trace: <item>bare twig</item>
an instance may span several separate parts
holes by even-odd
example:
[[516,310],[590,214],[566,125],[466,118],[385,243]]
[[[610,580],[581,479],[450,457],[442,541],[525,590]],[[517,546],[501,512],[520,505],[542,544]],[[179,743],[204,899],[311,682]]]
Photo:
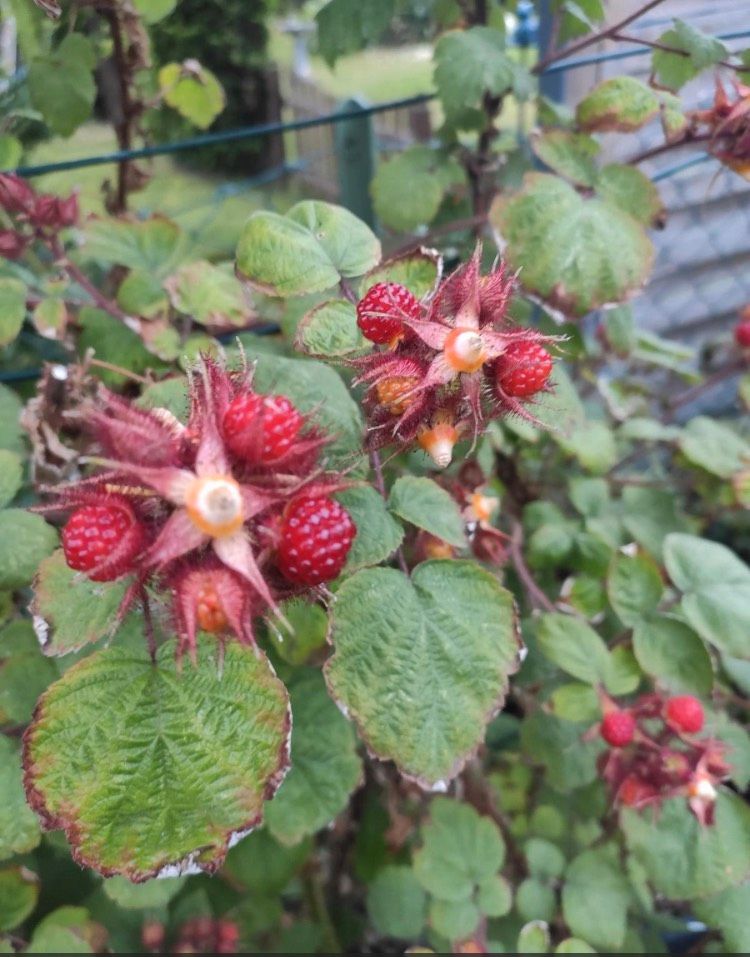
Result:
[[664,0],[650,0],[627,17],[618,22],[580,39],[560,50],[551,52],[536,64],[532,72],[538,75],[542,73],[552,64],[568,57],[592,45],[604,40],[611,39],[624,28],[661,3]]
[[538,585],[525,562],[522,549],[523,537],[523,530],[519,521],[514,520],[512,524],[512,531],[509,548],[510,556],[517,574],[534,606],[553,613],[556,609],[554,604]]

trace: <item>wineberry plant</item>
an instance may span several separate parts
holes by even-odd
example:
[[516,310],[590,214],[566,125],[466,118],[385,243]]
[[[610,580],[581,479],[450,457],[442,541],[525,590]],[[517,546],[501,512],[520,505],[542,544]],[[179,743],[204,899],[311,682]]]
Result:
[[[750,738],[745,725],[750,704],[750,306],[710,336],[701,352],[636,325],[629,302],[649,283],[655,253],[650,233],[668,218],[657,186],[640,167],[651,155],[692,148],[743,178],[750,168],[750,50],[738,50],[678,19],[647,44],[651,76],[606,78],[567,111],[538,92],[544,71],[600,41],[639,43],[627,30],[656,0],[618,21],[600,0],[551,0],[552,41],[536,63],[517,54],[506,31],[510,4],[483,0],[421,2],[433,41],[440,137],[382,160],[371,184],[377,231],[340,204],[312,198],[255,211],[243,225],[230,262],[199,257],[194,237],[167,216],[124,213],[147,174],[126,157],[105,192],[107,213],[88,214],[76,193],[54,194],[9,170],[0,180],[0,952],[57,953],[583,953],[742,952],[750,949]],[[167,16],[175,3],[116,0],[96,4],[37,2],[64,25],[53,29],[36,10],[18,24],[38,38],[29,91],[52,131],[69,134],[89,114],[95,65],[113,49],[128,104],[123,145],[148,136],[147,111],[165,104],[206,126],[223,105],[217,81],[194,61],[155,68],[147,55],[148,24]],[[328,0],[318,11],[319,51],[332,63],[417,15],[409,0]],[[625,141],[652,124],[660,145],[626,163],[604,161],[611,136]],[[697,76],[710,81],[712,102],[687,110],[679,90]],[[508,111],[530,120],[522,142],[503,127]]]

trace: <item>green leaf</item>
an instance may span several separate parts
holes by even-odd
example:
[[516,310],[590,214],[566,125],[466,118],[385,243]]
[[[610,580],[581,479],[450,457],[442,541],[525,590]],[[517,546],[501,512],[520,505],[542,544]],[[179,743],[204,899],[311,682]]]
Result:
[[365,224],[344,208],[317,201],[306,201],[293,207],[286,216],[264,211],[253,213],[245,225],[237,247],[237,268],[242,277],[264,292],[285,298],[324,291],[336,285],[341,278],[362,275],[380,260],[380,242]]
[[225,96],[223,88],[215,75],[195,60],[189,60],[182,64],[168,63],[158,71],[158,83],[165,102],[191,123],[201,129],[207,129],[225,107]]
[[500,875],[493,875],[480,882],[477,895],[477,905],[482,915],[492,917],[503,917],[511,910],[513,899],[511,887],[505,878]]
[[22,410],[22,404],[16,393],[0,383],[0,448],[18,452],[24,452],[23,432],[20,423],[20,417]]
[[529,872],[536,877],[546,880],[560,877],[565,869],[565,857],[556,845],[547,840],[539,838],[532,838],[526,842],[523,849],[526,857]]
[[52,662],[46,661],[42,656],[37,644],[29,650],[18,654],[14,654],[0,663],[0,722],[16,725],[25,725],[30,720],[38,698],[57,676],[57,671]]
[[707,696],[713,686],[713,671],[710,657],[703,643],[696,633],[681,621],[664,616],[659,616],[637,623],[633,633],[633,649],[640,667],[670,691],[696,694],[702,696]]
[[477,886],[494,877],[502,866],[505,856],[505,844],[497,826],[490,818],[481,815],[470,805],[439,796],[431,801],[429,822],[422,828],[422,846],[415,852],[413,860],[414,873],[421,884],[431,895],[443,901],[456,902],[468,900]]
[[731,551],[723,545],[690,535],[672,534],[666,538],[664,553],[666,568],[674,584],[683,592],[682,609],[689,625],[706,641],[733,656],[750,658],[750,569]]
[[660,571],[654,562],[644,555],[632,556],[618,554],[611,567],[607,579],[607,588],[610,601],[614,610],[625,626],[634,627],[643,619],[656,610],[664,591]]
[[155,879],[136,884],[124,877],[116,876],[103,881],[103,888],[108,897],[121,907],[127,910],[132,909],[151,909],[163,907],[179,892],[184,885],[186,878],[182,877]]
[[84,251],[87,257],[108,264],[125,266],[134,270],[142,270],[158,278],[165,277],[174,269],[185,250],[185,237],[177,224],[162,216],[153,216],[147,219],[130,222],[107,219],[92,220],[86,227]]
[[596,421],[588,421],[585,425],[575,430],[568,436],[556,433],[554,436],[562,448],[577,459],[582,466],[589,471],[596,474],[602,474],[608,471],[617,461],[618,454],[613,431],[605,423]]
[[[78,339],[79,354],[84,355],[88,349],[92,349],[97,358],[117,365],[139,374],[159,364],[158,360],[148,352],[139,336],[121,322],[103,310],[86,306],[79,311],[78,321],[82,331]],[[106,369],[97,369],[97,375],[107,385],[111,387],[121,386],[128,381],[126,375]]]
[[50,339],[61,339],[65,330],[68,320],[68,312],[64,299],[56,297],[48,297],[40,301],[34,308],[32,315],[32,322],[39,334]]
[[8,736],[0,735],[0,860],[31,851],[40,843],[41,835],[38,820],[27,804],[23,788],[22,773],[20,758],[16,745]]
[[599,174],[596,183],[596,191],[604,199],[609,201],[647,226],[657,227],[665,223],[666,211],[657,187],[648,177],[635,167],[621,164],[611,164],[604,167]]
[[180,312],[189,315],[200,325],[217,326],[246,326],[251,315],[251,307],[241,284],[229,269],[201,260],[197,260],[184,265],[164,283],[173,305]]
[[552,715],[539,711],[524,720],[521,732],[522,749],[527,759],[537,765],[542,764],[546,770],[545,782],[558,791],[567,792],[583,787],[597,777],[596,758],[602,747],[598,741],[582,741],[582,734],[587,729],[568,721],[559,720]]
[[630,897],[628,880],[623,873],[616,848],[612,844],[581,853],[571,863],[566,872],[562,893],[562,905],[565,922],[572,933],[580,936],[595,946],[605,948],[618,948],[624,943],[626,928],[626,918]]
[[528,173],[524,178],[522,191],[514,196],[496,198],[491,211],[491,219],[506,241],[506,257],[512,269],[522,269],[521,280],[526,289],[539,295],[545,302],[567,314],[580,316],[595,308],[624,300],[644,284],[651,270],[654,249],[640,223],[617,207],[599,198],[584,198],[570,185],[557,177],[539,173]]
[[537,632],[537,639],[541,651],[560,668],[572,676],[590,684],[604,683],[611,667],[609,652],[604,642],[594,630],[581,619],[559,613],[548,613],[541,618]]
[[148,318],[156,317],[168,308],[168,300],[161,282],[152,274],[140,269],[133,269],[118,287],[117,298],[118,305],[128,314]]
[[311,854],[312,844],[310,840],[304,841],[292,847],[286,847],[275,840],[266,827],[254,831],[230,850],[223,869],[235,880],[239,882],[254,895],[278,894],[286,887]]
[[336,498],[347,508],[358,530],[345,565],[344,574],[351,573],[365,567],[386,561],[396,550],[403,540],[404,532],[400,523],[390,514],[382,497],[372,486],[366,485],[352,488],[337,494]]
[[58,908],[45,916],[35,927],[28,949],[28,953],[74,954],[92,954],[99,950],[102,940],[106,939],[107,933],[103,926],[93,922],[88,911],[82,907],[65,906]]
[[306,200],[296,204],[287,213],[287,217],[310,231],[329,258],[334,267],[342,277],[350,278],[361,276],[377,264],[381,257],[381,245],[376,236],[366,224],[344,207],[316,200]]
[[443,272],[442,256],[435,250],[420,246],[405,253],[385,260],[371,270],[363,277],[361,288],[364,292],[373,285],[383,282],[393,282],[406,286],[419,300],[435,290]]
[[471,561],[430,561],[419,565],[410,579],[392,569],[365,569],[344,582],[338,590],[332,613],[332,639],[335,651],[324,667],[331,692],[352,717],[369,748],[381,759],[393,759],[407,777],[430,784],[455,776],[483,738],[485,725],[501,705],[509,676],[517,667],[518,644],[513,599],[494,577]]
[[275,213],[260,210],[250,216],[241,234],[237,248],[237,267],[240,275],[255,287],[271,295],[286,297],[321,292],[337,284],[340,278],[338,271],[312,233],[303,226]]
[[14,136],[4,134],[0,136],[0,169],[5,170],[11,170],[17,167],[20,163],[23,153],[23,144]]
[[476,904],[470,900],[451,901],[439,899],[431,899],[429,910],[430,924],[438,934],[450,940],[460,940],[469,937],[476,929],[480,919],[480,912]]
[[640,80],[630,76],[622,75],[605,80],[597,85],[578,105],[576,112],[576,119],[580,128],[589,132],[602,132],[613,131],[626,132],[638,130],[653,118],[659,112],[659,101],[654,91]]
[[[451,186],[460,185],[465,182],[465,173],[456,159],[427,146],[418,145],[410,148],[379,164],[371,185],[375,211],[379,219],[392,230],[403,232],[412,232],[421,226],[430,224],[437,215],[447,191]],[[419,182],[419,189],[414,188],[414,182]]]
[[96,62],[96,55],[91,41],[80,33],[68,33],[56,49],[50,53],[33,59],[28,69],[28,86],[32,104],[42,114],[47,125],[58,135],[68,137],[90,116],[96,93],[96,89],[92,72]]
[[55,549],[58,540],[57,531],[39,516],[20,509],[7,509],[0,512],[0,588],[15,589],[27,585],[33,577],[40,562]]
[[569,954],[596,953],[595,949],[590,946],[587,942],[579,938],[569,937],[560,942],[553,953],[560,954]]
[[316,670],[291,687],[293,730],[292,735],[291,768],[276,796],[266,809],[266,823],[272,835],[283,845],[293,845],[329,824],[346,806],[352,791],[361,783],[362,767],[356,751],[356,740],[352,728],[328,696],[321,674]]
[[516,895],[515,906],[520,918],[525,921],[541,920],[546,921],[553,919],[556,909],[556,897],[553,889],[545,883],[533,877],[522,881],[517,890]]
[[322,363],[308,359],[292,359],[252,351],[252,341],[246,338],[243,342],[247,350],[249,360],[256,362],[253,384],[259,392],[282,394],[288,397],[302,413],[310,413],[321,429],[335,439],[326,447],[327,458],[333,467],[349,467],[361,452],[362,436],[364,428],[360,411],[338,373]]
[[623,523],[636,542],[658,560],[661,561],[664,540],[669,533],[686,531],[690,527],[686,518],[678,512],[674,493],[670,491],[629,486],[624,489],[622,497],[623,509]]
[[606,680],[606,688],[609,693],[615,696],[631,694],[637,689],[643,676],[635,656],[630,648],[624,645],[619,645],[611,650],[610,657],[610,668]]
[[675,19],[673,28],[661,35],[658,42],[664,46],[683,51],[685,55],[674,53],[659,49],[654,50],[652,59],[653,71],[661,85],[676,91],[703,70],[709,68],[728,56],[728,50],[719,39],[704,33],[681,19]]
[[336,299],[327,301],[315,307],[304,315],[297,328],[295,339],[295,348],[308,354],[324,357],[333,357],[342,356],[363,348],[366,344],[357,324],[355,306],[347,300]]
[[426,915],[426,895],[410,868],[401,866],[388,866],[379,871],[369,887],[367,894],[367,909],[373,925],[378,933],[384,936],[412,940],[420,936],[424,926]]
[[178,669],[173,641],[161,646],[154,664],[146,652],[113,648],[85,657],[44,693],[26,737],[25,757],[27,797],[50,826],[64,829],[79,863],[110,874],[118,873],[137,881],[167,872],[172,876],[198,868],[211,872],[221,865],[233,836],[260,823],[264,801],[277,789],[287,765],[290,722],[287,693],[262,654],[234,643],[227,644],[220,673],[215,640],[200,640],[197,666]]
[[398,478],[392,487],[388,500],[389,509],[404,520],[457,547],[465,547],[466,539],[463,520],[457,503],[448,492],[431,479],[409,475]]
[[709,827],[702,826],[690,811],[684,797],[666,800],[661,806],[659,815],[643,814],[628,808],[621,812],[621,824],[629,850],[645,868],[649,879],[657,891],[672,900],[686,900],[715,894],[747,880],[750,875],[750,809],[742,798],[720,789],[715,808],[715,822]]
[[24,867],[7,867],[0,870],[0,931],[8,931],[18,926],[35,908],[39,893],[39,884],[38,877]]
[[15,452],[0,448],[0,508],[4,507],[12,501],[21,487],[23,480],[22,458]]
[[175,8],[177,4],[177,0],[134,0],[134,4],[140,15],[147,24],[153,24],[158,22],[170,14]]
[[341,55],[356,52],[369,44],[377,42],[388,26],[394,11],[394,0],[328,0],[316,14],[320,54],[331,67]]
[[128,581],[106,582],[95,582],[69,568],[61,548],[41,561],[34,585],[35,596],[32,610],[35,617],[35,623],[45,654],[60,655],[75,651],[106,636],[111,636],[115,628],[116,613],[128,585]]
[[678,443],[682,452],[690,462],[719,477],[730,478],[736,473],[750,466],[750,443],[744,440],[729,426],[706,416],[699,416],[689,421],[682,431]]
[[725,952],[739,954],[750,953],[750,923],[747,916],[750,911],[750,883],[745,883],[735,887],[731,887],[712,897],[694,902],[692,909],[698,919],[704,921],[712,928],[718,929],[722,934]]
[[517,950],[519,954],[543,954],[548,952],[550,944],[550,937],[548,924],[540,920],[535,920],[524,925],[520,930],[517,942]]
[[301,665],[307,663],[312,654],[325,646],[328,624],[327,616],[319,605],[314,605],[303,599],[290,599],[281,603],[281,609],[285,619],[289,623],[290,629],[286,625],[272,619],[267,622],[268,635],[275,649],[282,659],[292,665]]
[[26,312],[26,285],[18,279],[0,277],[0,348],[6,346],[16,338],[22,327]]
[[531,138],[532,149],[538,158],[549,168],[577,185],[593,188],[599,175],[596,160],[601,148],[598,142],[586,134],[573,133],[566,130],[552,129]]
[[462,122],[462,116],[468,109],[479,108],[483,94],[502,95],[510,91],[514,83],[517,68],[505,50],[505,39],[503,31],[490,27],[476,26],[466,30],[448,32],[439,39],[435,47],[435,81],[448,123],[452,125]]
[[600,713],[600,707],[598,697],[594,689],[589,685],[576,682],[572,682],[557,687],[550,697],[550,701],[554,715],[567,721],[592,723],[599,719]]

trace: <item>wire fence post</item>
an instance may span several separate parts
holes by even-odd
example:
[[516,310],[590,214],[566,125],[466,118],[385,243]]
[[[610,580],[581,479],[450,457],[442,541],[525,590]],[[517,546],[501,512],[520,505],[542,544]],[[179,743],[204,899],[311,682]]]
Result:
[[[538,18],[537,44],[540,58],[551,52],[549,48],[554,40],[553,32],[554,16],[552,12],[550,0],[539,0],[538,9]],[[549,100],[556,103],[562,103],[564,99],[564,70],[551,72],[547,71],[542,73],[539,79],[540,93]]]
[[[369,186],[374,174],[375,166],[375,140],[373,122],[371,112],[348,118],[338,123],[335,128],[335,138],[336,154],[341,203],[371,227],[375,226],[375,217],[369,190]],[[367,104],[360,99],[352,98],[341,104],[340,112],[351,112],[357,109],[365,109]]]

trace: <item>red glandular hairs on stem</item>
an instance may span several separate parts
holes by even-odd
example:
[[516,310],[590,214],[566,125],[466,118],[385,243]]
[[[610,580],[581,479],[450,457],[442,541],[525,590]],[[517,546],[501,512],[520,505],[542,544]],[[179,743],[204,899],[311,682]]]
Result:
[[[440,468],[450,463],[455,442],[466,434],[476,439],[491,419],[514,414],[534,422],[533,399],[547,388],[553,360],[545,347],[556,340],[535,330],[510,323],[506,312],[516,283],[502,262],[487,275],[481,275],[481,246],[477,248],[471,259],[442,282],[431,301],[418,303],[408,291],[391,283],[368,291],[360,303],[360,328],[377,343],[370,353],[350,360],[358,373],[356,382],[366,385],[365,407],[368,425],[367,444],[372,450],[390,445],[403,448],[419,444]],[[381,336],[375,321],[379,315],[388,326],[388,336]],[[389,335],[398,326],[398,335]]]

